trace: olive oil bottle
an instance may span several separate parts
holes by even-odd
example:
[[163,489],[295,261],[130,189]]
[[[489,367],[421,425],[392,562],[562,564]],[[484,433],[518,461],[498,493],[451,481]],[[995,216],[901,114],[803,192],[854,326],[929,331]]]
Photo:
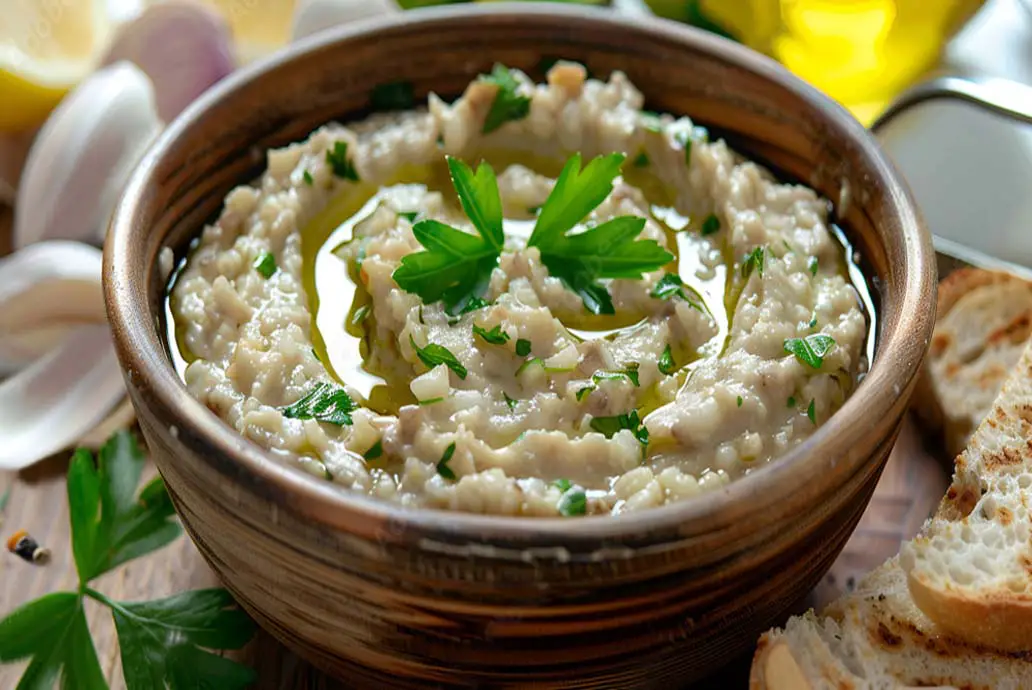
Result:
[[850,108],[865,125],[873,120],[890,101],[935,64],[945,43],[982,4],[985,0],[646,0],[657,14],[727,35],[778,60],[795,73]]

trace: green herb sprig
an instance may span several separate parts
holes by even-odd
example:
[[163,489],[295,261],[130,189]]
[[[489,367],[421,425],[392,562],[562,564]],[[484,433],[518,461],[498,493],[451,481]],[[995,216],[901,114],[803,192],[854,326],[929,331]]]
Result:
[[606,438],[610,438],[618,432],[625,429],[632,431],[643,447],[647,446],[649,439],[649,433],[647,427],[642,423],[637,410],[632,410],[630,413],[606,417],[594,417],[590,422],[590,428],[603,434]]
[[468,374],[467,370],[453,353],[442,345],[431,343],[424,347],[419,347],[412,336],[410,334],[410,343],[417,355],[424,365],[431,369],[443,364],[456,374],[461,379],[465,379]]
[[357,403],[340,387],[326,382],[319,382],[307,393],[294,403],[280,409],[284,417],[303,420],[311,419],[339,426],[349,425],[353,423],[351,412],[355,411],[358,407]]
[[789,338],[784,341],[784,351],[794,355],[799,361],[813,369],[818,369],[822,366],[824,357],[836,344],[834,339],[830,336],[818,333],[809,335],[804,338]]
[[50,688],[60,679],[63,690],[106,690],[107,686],[87,623],[84,605],[87,597],[111,610],[119,642],[124,681],[128,690],[144,690],[213,687],[228,690],[248,687],[257,679],[252,669],[205,650],[241,649],[252,637],[256,626],[223,589],[194,590],[151,602],[118,602],[88,586],[93,579],[125,562],[161,548],[182,534],[161,478],[154,479],[136,493],[145,458],[130,432],[114,434],[96,457],[82,448],[73,455],[67,477],[72,549],[79,580],[78,591],[51,593],[21,606],[0,622],[0,664],[32,658],[18,685],[19,689]]
[[497,62],[489,75],[481,75],[480,81],[486,83],[493,84],[498,87],[496,94],[482,127],[482,133],[487,134],[493,132],[509,121],[521,120],[529,114],[531,98],[518,93],[519,83],[509,68]]

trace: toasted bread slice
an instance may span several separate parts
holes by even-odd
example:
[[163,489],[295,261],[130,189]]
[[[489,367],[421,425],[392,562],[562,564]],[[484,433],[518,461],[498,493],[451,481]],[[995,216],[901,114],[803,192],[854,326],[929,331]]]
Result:
[[940,283],[937,304],[937,323],[933,332],[930,350],[915,397],[915,407],[925,424],[943,433],[947,450],[954,456],[963,449],[970,435],[989,410],[1004,380],[1020,356],[1032,332],[1032,283],[1007,273],[972,268],[959,270],[949,275]]
[[1032,650],[1032,347],[1026,350],[986,419],[979,425],[967,449],[956,459],[954,480],[935,518],[925,525],[921,535],[903,547],[900,557],[916,604],[942,628],[963,639],[1003,650]]
[[811,613],[790,619],[784,630],[770,631],[761,637],[751,671],[750,690],[883,690],[920,687],[961,688],[973,690],[1020,690],[1032,687],[1032,654],[996,652],[960,640],[943,631],[916,606],[910,596],[905,574],[894,557],[863,579],[856,590],[831,605],[822,619]]
[[948,687],[1012,690],[1032,688],[1032,410],[1032,349],[1029,345],[1021,355],[985,420],[979,425],[967,449],[957,458],[953,482],[935,516],[916,539],[904,545],[899,558],[892,559],[863,579],[857,589],[829,606],[822,620],[813,615],[791,619],[784,630],[774,630],[761,637],[752,668],[752,690],[824,690],[877,690],[902,687]]

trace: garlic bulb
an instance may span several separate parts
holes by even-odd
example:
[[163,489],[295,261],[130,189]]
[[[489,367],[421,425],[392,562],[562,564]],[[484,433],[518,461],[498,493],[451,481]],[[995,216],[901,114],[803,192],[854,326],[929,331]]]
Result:
[[222,17],[213,10],[196,2],[170,0],[146,8],[142,14],[120,28],[103,62],[108,65],[124,60],[133,62],[149,76],[154,86],[158,116],[168,123],[202,93],[235,69],[234,51],[230,29]]
[[394,0],[302,0],[295,9],[292,33],[292,40],[294,41],[343,23],[392,13],[401,11]]
[[14,228],[14,244],[17,249],[45,239],[69,239],[92,243],[102,242],[110,214],[133,167],[162,126],[156,111],[154,93],[150,80],[140,69],[127,62],[120,62],[98,71],[81,84],[59,105],[38,134],[29,154],[18,189]]
[[73,444],[98,425],[124,397],[124,386],[106,322],[101,291],[101,254],[98,249],[78,243],[57,241],[40,243],[18,251],[0,261],[0,367],[12,376],[0,382],[0,465],[0,469],[18,470]]

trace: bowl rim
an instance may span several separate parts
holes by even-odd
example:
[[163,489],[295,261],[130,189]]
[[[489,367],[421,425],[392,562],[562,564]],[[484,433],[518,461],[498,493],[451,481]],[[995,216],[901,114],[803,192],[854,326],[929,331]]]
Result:
[[[441,6],[363,20],[314,34],[223,79],[187,108],[152,144],[134,171],[113,214],[104,253],[104,295],[115,343],[130,391],[136,386],[161,407],[163,424],[180,435],[185,428],[206,447],[204,462],[217,466],[219,453],[231,462],[237,478],[249,477],[251,485],[273,490],[278,504],[310,521],[346,531],[356,531],[355,515],[389,525],[392,531],[412,531],[450,540],[556,544],[605,543],[670,529],[684,538],[725,528],[764,511],[841,460],[849,467],[839,485],[865,468],[872,458],[847,452],[865,436],[861,418],[879,419],[889,413],[898,397],[914,383],[930,338],[934,317],[934,256],[930,236],[906,185],[869,132],[842,107],[766,56],[704,31],[651,16],[627,16],[602,8],[534,3],[521,4]],[[904,286],[893,330],[885,331],[886,313],[877,314],[882,329],[870,370],[845,403],[810,438],[751,473],[698,497],[619,516],[601,515],[577,518],[487,515],[442,509],[406,507],[347,490],[294,467],[247,439],[190,395],[174,368],[154,324],[147,285],[133,287],[148,271],[132,266],[134,237],[150,230],[138,221],[154,171],[178,137],[215,105],[278,66],[349,39],[401,28],[413,31],[443,30],[450,22],[490,17],[523,20],[566,20],[612,26],[673,41],[711,54],[717,59],[776,83],[848,138],[882,181],[900,228]],[[916,350],[914,339],[924,337]]]

